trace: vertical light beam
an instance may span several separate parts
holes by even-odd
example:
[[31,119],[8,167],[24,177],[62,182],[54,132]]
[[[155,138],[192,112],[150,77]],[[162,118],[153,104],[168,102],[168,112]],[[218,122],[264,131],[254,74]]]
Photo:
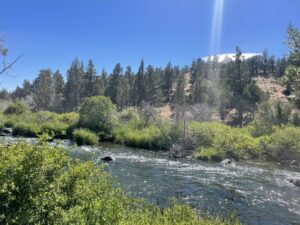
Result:
[[214,60],[212,57],[217,55],[220,53],[221,33],[222,31],[223,13],[224,0],[214,0],[215,2],[213,15],[212,22],[212,26],[210,42],[210,55],[209,60],[213,60],[209,62],[209,71],[207,83],[208,86],[210,91],[209,95],[213,102],[211,107],[217,112],[214,113],[218,113],[218,107],[220,103],[220,84],[219,80],[220,74],[220,66],[217,62],[217,64],[213,63]]
[[223,14],[224,0],[215,0],[214,10],[213,14],[212,27],[210,43],[210,55],[215,55],[219,53],[220,49],[221,36],[222,28]]

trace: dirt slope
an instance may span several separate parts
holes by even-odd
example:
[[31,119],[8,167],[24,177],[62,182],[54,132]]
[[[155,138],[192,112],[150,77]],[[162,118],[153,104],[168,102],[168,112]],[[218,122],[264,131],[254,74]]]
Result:
[[278,83],[274,78],[269,78],[259,77],[255,79],[258,86],[263,92],[269,96],[269,101],[273,102],[276,101],[284,102],[288,102],[288,97],[283,94],[285,87]]

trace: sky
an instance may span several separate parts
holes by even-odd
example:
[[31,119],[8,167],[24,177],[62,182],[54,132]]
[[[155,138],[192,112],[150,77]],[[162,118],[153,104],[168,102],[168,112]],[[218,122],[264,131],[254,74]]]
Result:
[[[210,55],[215,3],[216,0],[42,0],[0,0],[0,35],[5,38],[5,45],[10,51],[6,61],[11,61],[19,55],[24,54],[10,72],[0,77],[0,88],[12,90],[18,85],[22,85],[24,79],[33,80],[41,69],[49,68],[53,70],[59,69],[64,76],[73,59],[77,57],[86,64],[88,60],[92,59],[99,73],[104,68],[110,73],[116,63],[120,63],[124,68],[130,64],[135,72],[142,58],[144,59],[146,65],[165,66],[170,60],[173,65],[183,66],[191,63],[193,59]],[[287,27],[291,23],[300,29],[300,0],[223,0],[223,4],[220,31],[219,53],[232,53],[237,45],[245,52],[258,53],[267,48],[269,53],[278,57],[287,54],[288,50],[284,43]]]

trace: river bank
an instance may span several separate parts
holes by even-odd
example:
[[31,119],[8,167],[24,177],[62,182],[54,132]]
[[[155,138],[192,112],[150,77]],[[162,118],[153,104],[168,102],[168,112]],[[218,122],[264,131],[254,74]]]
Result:
[[[174,197],[183,203],[188,204],[201,212],[206,212],[226,216],[235,211],[242,223],[249,224],[297,224],[300,218],[300,214],[299,189],[288,181],[291,178],[300,177],[300,169],[281,166],[273,163],[259,162],[245,162],[227,166],[220,164],[199,161],[193,159],[189,160],[183,159],[172,159],[168,157],[165,151],[151,151],[139,149],[139,150],[118,145],[106,144],[98,146],[75,146],[69,141],[61,141],[60,145],[68,149],[72,157],[84,160],[93,160],[97,163],[100,163],[102,158],[108,155],[114,159],[106,168],[112,175],[116,177],[123,187],[135,197],[144,197],[149,203],[158,204],[162,207],[168,205],[169,199]],[[7,138],[1,137],[1,142],[11,143],[17,140],[13,137]],[[33,143],[36,139],[27,139]]]
[[188,156],[205,161],[212,161],[219,162],[227,158],[231,158],[235,160],[259,160],[270,161],[288,164],[300,165],[300,128],[289,123],[284,125],[276,125],[259,121],[255,121],[243,127],[232,127],[223,123],[215,122],[182,121],[164,120],[148,112],[140,111],[133,109],[127,109],[120,112],[116,111],[114,106],[109,99],[102,96],[87,98],[77,114],[76,112],[59,114],[45,111],[35,112],[30,112],[26,111],[19,114],[2,114],[0,120],[3,134],[5,127],[12,128],[12,135],[24,137],[37,137],[43,134],[48,134],[49,138],[71,139],[75,141],[80,145],[97,145],[102,142],[108,142],[125,145],[131,147],[153,150],[163,150],[168,151],[175,157]]

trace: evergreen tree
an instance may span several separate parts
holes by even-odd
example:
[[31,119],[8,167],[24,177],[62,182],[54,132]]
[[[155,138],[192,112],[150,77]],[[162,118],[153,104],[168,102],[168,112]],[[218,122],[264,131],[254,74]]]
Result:
[[59,70],[58,70],[54,73],[53,78],[55,94],[53,106],[53,111],[58,112],[63,112],[64,110],[63,101],[64,103],[64,86],[65,84],[64,79]]
[[104,89],[105,91],[104,82],[101,76],[95,76],[95,78],[93,82],[92,89],[92,96],[95,96],[104,95]]
[[275,75],[279,77],[280,77],[284,76],[287,65],[287,59],[284,57],[280,58],[276,61],[275,71]]
[[96,79],[96,75],[97,73],[94,65],[92,61],[93,60],[89,60],[88,65],[86,69],[86,70],[84,78],[84,90],[83,97],[89,97],[94,95],[94,87],[93,87],[95,83]]
[[134,94],[136,98],[136,100],[135,105],[140,106],[146,99],[146,83],[144,67],[144,62],[142,58],[141,62],[138,73],[137,73],[135,82],[134,87]]
[[120,63],[117,63],[113,71],[108,80],[107,86],[105,91],[105,95],[109,97],[110,97],[111,101],[115,104],[117,104],[117,98],[119,90],[118,91],[121,75],[122,77],[122,70],[123,70]]
[[32,93],[32,86],[30,82],[31,81],[29,81],[25,79],[23,83],[23,88],[22,86],[23,90],[23,96],[24,98]]
[[59,70],[58,70],[54,73],[53,77],[55,89],[55,93],[58,94],[63,93],[64,89],[65,82],[63,77]]
[[184,73],[180,73],[180,74],[177,80],[175,93],[174,94],[174,102],[176,106],[183,106],[185,103],[185,89],[184,91],[185,85],[185,80]]
[[33,97],[35,105],[35,109],[38,110],[51,110],[53,105],[54,98],[55,92],[54,88],[54,84],[52,76],[52,72],[48,69],[46,70],[41,70],[39,73],[38,77],[34,80],[33,85]]
[[104,87],[105,88],[107,84],[107,79],[108,75],[105,69],[102,69],[101,74],[101,79],[103,83]]
[[242,60],[242,54],[241,50],[237,46],[236,50],[236,54],[232,74],[229,78],[230,90],[232,91],[232,95],[231,104],[234,109],[236,109],[236,115],[234,123],[240,126],[243,126],[245,122],[245,113],[253,113],[255,108],[255,104],[261,100],[261,92],[252,79],[252,77],[247,70]]
[[69,70],[67,72],[67,81],[65,87],[64,93],[66,110],[68,111],[72,111],[78,108],[83,98],[84,86],[84,67],[82,62],[81,62],[77,59],[75,59],[72,63]]
[[171,63],[169,62],[166,67],[164,71],[163,91],[165,98],[166,102],[170,102],[171,100],[172,90],[173,86],[174,72],[174,68],[173,68]]
[[155,71],[153,66],[149,65],[146,70],[146,85],[147,93],[147,97],[146,101],[150,103],[150,105],[154,105],[157,101],[157,97],[159,86],[158,88],[157,80],[155,76]]
[[295,94],[295,101],[296,105],[300,108],[300,33],[296,28],[291,25],[290,25],[288,29],[288,37],[287,42],[286,42],[290,49],[289,62],[290,65],[287,68],[285,74],[285,81],[288,91],[294,94]]
[[262,65],[263,75],[265,75],[265,77],[268,73],[268,69],[269,55],[268,51],[266,49],[263,51],[262,58]]

